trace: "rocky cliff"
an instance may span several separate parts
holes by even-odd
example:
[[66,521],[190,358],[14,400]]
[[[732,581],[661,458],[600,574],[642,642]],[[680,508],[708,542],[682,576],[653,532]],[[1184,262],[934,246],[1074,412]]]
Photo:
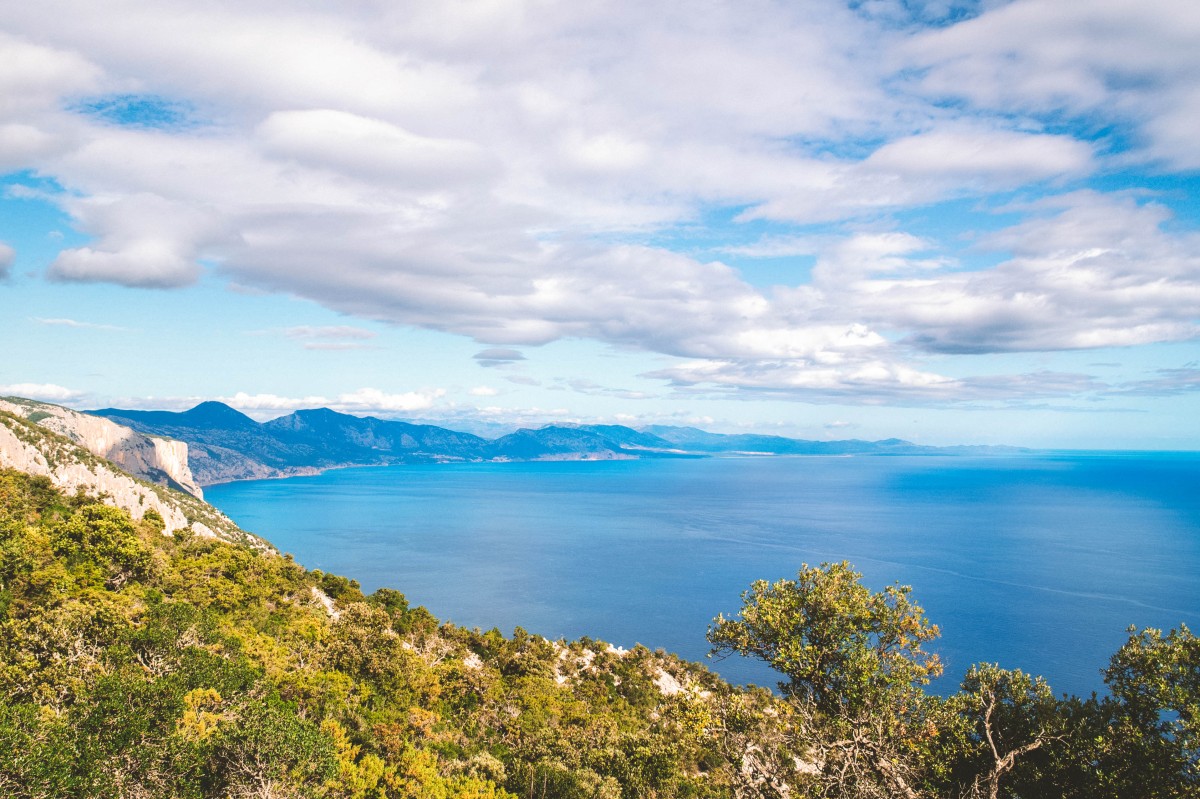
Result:
[[185,442],[143,434],[104,418],[80,413],[60,406],[19,398],[0,398],[0,410],[34,423],[66,438],[94,455],[112,462],[131,474],[151,482],[184,491],[200,499],[204,496],[189,467],[188,446]]
[[[0,409],[0,467],[16,469],[30,474],[48,477],[55,486],[69,494],[81,491],[99,496],[107,503],[125,510],[135,519],[140,519],[152,510],[163,519],[165,535],[185,530],[197,535],[247,543],[260,549],[271,549],[264,541],[243,531],[216,509],[194,496],[175,489],[137,479],[111,462],[97,456],[68,438],[25,418]],[[186,452],[175,448],[166,448],[166,452]]]

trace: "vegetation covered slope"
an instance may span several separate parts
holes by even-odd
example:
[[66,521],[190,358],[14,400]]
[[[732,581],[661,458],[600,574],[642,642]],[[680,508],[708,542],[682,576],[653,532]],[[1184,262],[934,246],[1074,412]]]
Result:
[[202,536],[211,536],[268,548],[266,543],[242,530],[213,506],[188,493],[135,477],[116,464],[85,449],[75,441],[52,431],[35,420],[12,414],[0,409],[0,465],[47,477],[55,486],[68,493],[83,491],[97,494],[108,504],[123,508],[137,520],[152,511],[163,523],[166,534],[185,527]]
[[623,652],[594,641],[552,642],[517,629],[511,637],[444,625],[388,588],[365,597],[353,581],[305,569],[284,555],[186,533],[166,537],[153,513],[138,520],[84,495],[65,496],[45,478],[0,469],[0,795],[16,797],[524,797],[528,799],[650,797],[1188,796],[1196,794],[1198,642],[1186,631],[1136,633],[1115,657],[1108,674],[1112,697],[1056,700],[1042,681],[991,666],[973,668],[958,695],[943,699],[924,690],[940,665],[924,647],[937,633],[902,587],[871,593],[845,563],[802,569],[796,579],[751,586],[738,617],[717,619],[709,633],[717,651],[762,657],[783,677],[779,693],[731,688],[701,667],[643,649]]
[[188,464],[188,447],[185,442],[157,436],[148,436],[104,418],[80,412],[61,406],[18,397],[0,397],[0,411],[22,418],[64,437],[93,454],[116,464],[126,471],[141,479],[191,494],[199,499],[203,499],[202,491],[195,481]]

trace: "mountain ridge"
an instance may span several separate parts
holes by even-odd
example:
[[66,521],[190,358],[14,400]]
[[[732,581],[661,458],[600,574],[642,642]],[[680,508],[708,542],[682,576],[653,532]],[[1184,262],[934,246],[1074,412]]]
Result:
[[183,412],[105,408],[89,412],[151,435],[167,436],[188,443],[192,470],[200,486],[240,480],[313,474],[331,468],[409,463],[565,460],[617,460],[744,455],[875,455],[998,454],[1024,451],[1016,448],[982,447],[928,447],[899,439],[816,441],[768,435],[712,433],[695,428],[654,425],[638,429],[625,426],[553,423],[537,428],[525,428],[491,439],[434,425],[348,414],[325,408],[304,409],[261,423],[222,403],[209,400]]

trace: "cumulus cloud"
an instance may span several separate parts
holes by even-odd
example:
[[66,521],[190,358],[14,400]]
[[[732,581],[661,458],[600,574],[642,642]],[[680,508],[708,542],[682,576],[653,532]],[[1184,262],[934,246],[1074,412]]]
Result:
[[445,395],[444,389],[434,389],[397,393],[390,393],[372,388],[362,388],[355,391],[332,397],[319,396],[289,397],[266,393],[252,394],[240,392],[230,397],[217,398],[222,402],[252,415],[267,412],[278,414],[304,409],[324,407],[356,415],[379,414],[386,415],[430,409],[437,400]]
[[979,188],[986,186],[991,190],[1017,187],[1032,181],[1085,172],[1091,165],[1091,147],[1067,135],[1051,135],[959,125],[936,129],[892,141],[875,150],[864,163],[865,167],[882,175],[894,175],[916,180],[949,181],[951,186],[964,182]]
[[0,395],[14,396],[45,401],[53,403],[71,403],[76,402],[86,396],[84,392],[49,383],[14,383],[16,384],[0,385]]
[[866,403],[905,398],[909,401],[952,401],[960,397],[960,382],[951,378],[919,370],[882,359],[862,359],[850,364],[823,364],[794,360],[748,360],[697,360],[649,373],[644,376],[665,379],[680,387],[706,386],[747,391],[760,394],[797,395],[809,401]]
[[382,177],[414,185],[436,188],[467,180],[479,180],[491,166],[483,147],[467,141],[420,136],[386,121],[330,109],[276,111],[255,129],[256,136],[267,151],[307,164],[375,181]]
[[962,99],[980,108],[1054,118],[1098,114],[1131,130],[1137,146],[1144,155],[1187,170],[1200,166],[1200,155],[1188,137],[1200,112],[1200,54],[1194,44],[1200,32],[1200,14],[1194,6],[1169,0],[1149,0],[1135,4],[1116,0],[1103,0],[1082,4],[1047,2],[1043,0],[1019,0],[994,7],[967,22],[924,32],[903,45],[906,57],[919,73],[919,89],[933,97]]
[[73,211],[86,230],[99,232],[98,245],[67,249],[61,252],[51,265],[48,274],[52,279],[62,281],[108,282],[146,288],[172,288],[194,283],[202,269],[197,262],[202,246],[215,235],[220,225],[215,214],[193,204],[170,200],[156,194],[138,193],[116,199],[90,198],[72,201]]
[[[985,383],[944,375],[923,356],[1126,346],[1196,337],[1197,236],[1171,226],[1165,204],[1085,192],[1008,210],[1018,221],[977,239],[977,250],[995,263],[963,269],[934,237],[906,232],[895,216],[951,199],[1041,192],[1086,177],[1115,158],[1097,128],[1117,123],[1134,143],[1134,155],[1186,169],[1200,165],[1191,140],[1200,97],[1195,13],[1159,0],[1135,8],[1118,0],[1073,5],[1029,0],[981,5],[964,2],[717,2],[701,14],[667,3],[362,4],[330,10],[205,6],[170,0],[116,18],[111,8],[49,0],[5,6],[0,18],[0,164],[53,177],[65,190],[55,198],[90,242],[63,250],[48,268],[49,278],[164,289],[188,286],[210,269],[242,288],[308,298],[349,316],[448,332],[477,340],[479,365],[499,368],[525,359],[520,349],[562,339],[591,339],[674,358],[654,375],[682,389],[739,389],[868,402],[904,395],[929,399],[1003,394],[1021,375]],[[710,215],[769,233],[760,241],[723,249],[726,257],[815,257],[811,281],[768,289],[704,251]],[[285,334],[310,349],[360,348],[369,331],[349,327],[293,328]],[[322,398],[346,408],[405,411],[427,394]],[[153,109],[187,109],[187,124],[142,124],[124,109],[152,97]]]
[[895,329],[908,331],[908,341],[923,350],[952,353],[1085,349],[1188,340],[1200,334],[1195,309],[1200,306],[1200,236],[1167,233],[1162,228],[1170,213],[1157,203],[1138,203],[1132,198],[1083,193],[1039,204],[1048,212],[985,237],[979,247],[1009,252],[1012,257],[987,270],[904,280],[878,280],[860,288],[860,310],[869,318],[885,319]]

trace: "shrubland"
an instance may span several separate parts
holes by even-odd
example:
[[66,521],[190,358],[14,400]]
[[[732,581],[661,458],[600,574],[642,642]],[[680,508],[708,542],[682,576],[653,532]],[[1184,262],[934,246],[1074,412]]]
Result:
[[153,512],[138,521],[86,494],[62,495],[45,479],[0,469],[0,795],[18,797],[220,797],[631,799],[635,797],[1175,797],[1200,792],[1200,645],[1187,629],[1133,631],[1104,674],[1109,693],[1101,697],[1056,697],[1042,679],[987,664],[973,667],[952,696],[929,690],[941,667],[929,646],[938,633],[903,586],[871,592],[847,563],[801,568],[795,579],[751,585],[736,617],[717,617],[708,633],[716,653],[762,658],[781,674],[778,691],[730,686],[701,666],[640,647],[626,652],[591,639],[551,641],[517,628],[511,635],[446,625],[390,588],[365,595],[354,580],[310,570],[269,550],[188,535],[165,536]]

